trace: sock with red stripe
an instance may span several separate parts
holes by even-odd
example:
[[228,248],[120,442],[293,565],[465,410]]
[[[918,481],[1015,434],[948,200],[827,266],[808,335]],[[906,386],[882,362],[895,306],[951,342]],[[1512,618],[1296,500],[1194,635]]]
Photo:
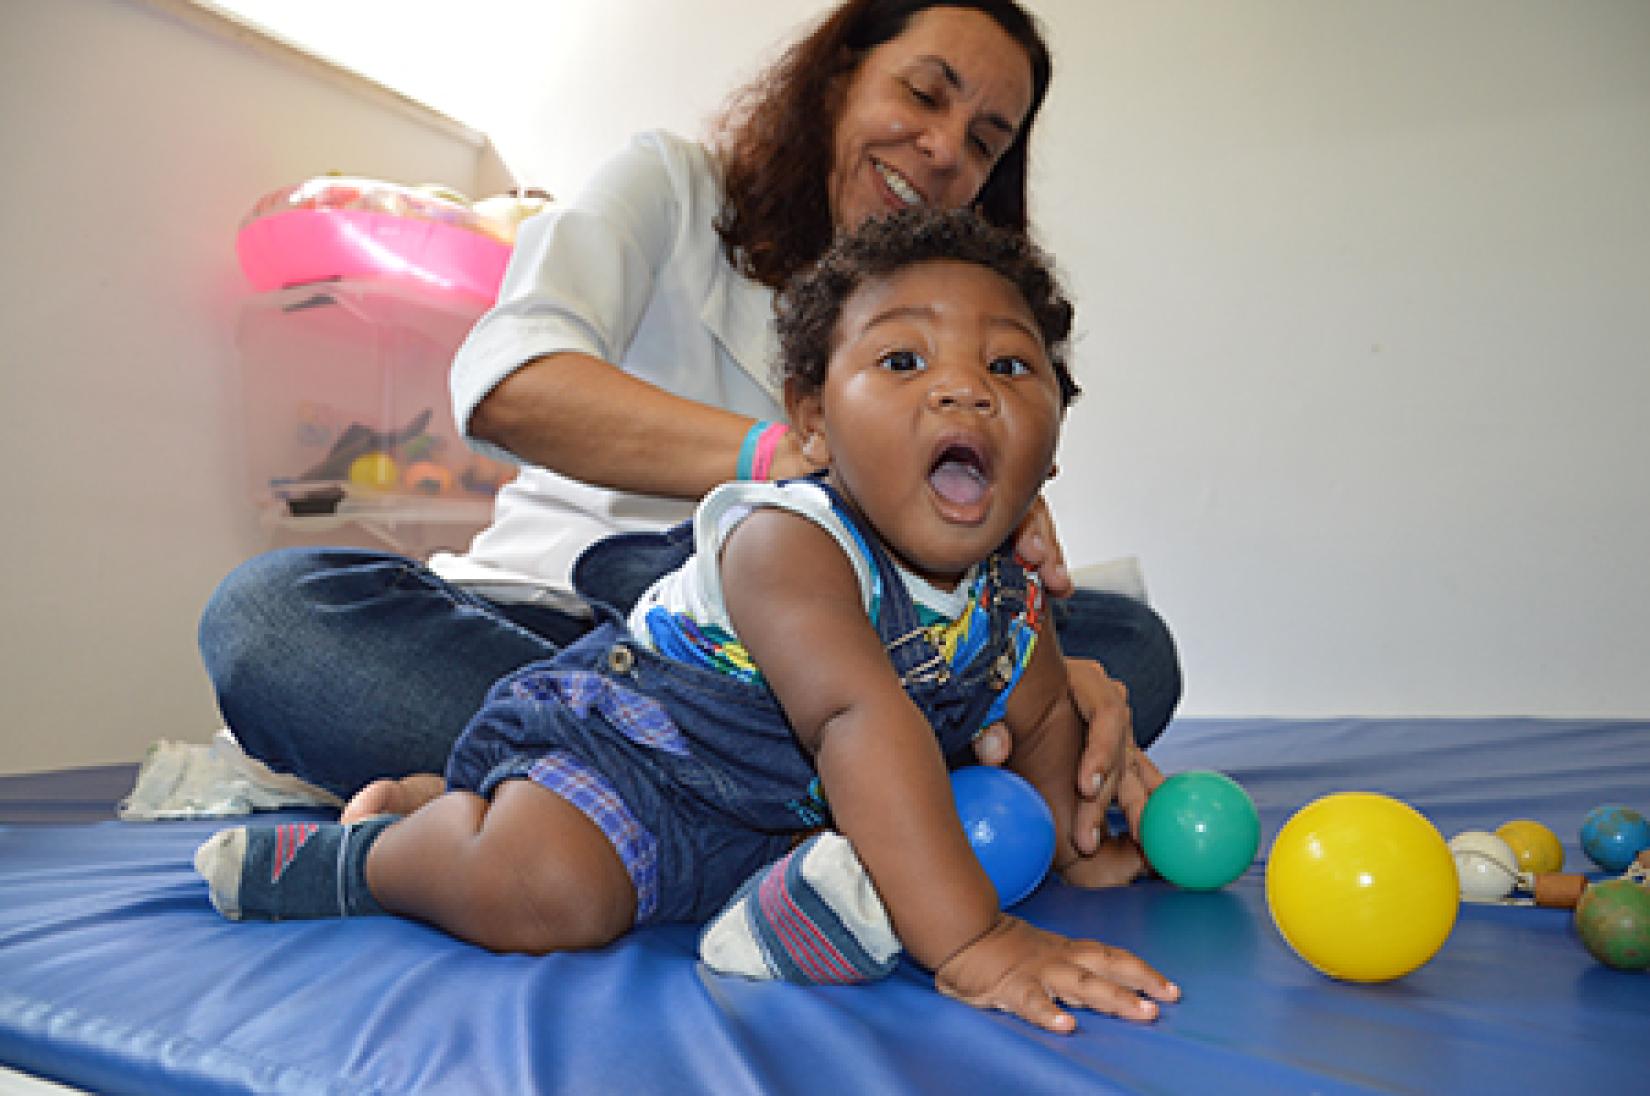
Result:
[[209,883],[211,904],[229,919],[279,920],[327,918],[385,914],[366,884],[365,869],[368,848],[396,817],[386,815],[351,824],[302,822],[260,827],[239,827],[218,832],[198,848],[193,861],[197,872]]
[[814,984],[836,984],[869,981],[884,977],[896,967],[901,949],[881,901],[847,839],[829,831],[808,839],[785,857],[755,873],[702,931],[699,954],[708,967],[719,973]]

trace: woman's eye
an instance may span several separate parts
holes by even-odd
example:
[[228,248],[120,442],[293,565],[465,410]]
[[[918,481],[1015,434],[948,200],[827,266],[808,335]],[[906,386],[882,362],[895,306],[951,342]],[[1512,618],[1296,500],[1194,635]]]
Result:
[[983,138],[976,135],[970,138],[972,144],[980,156],[985,159],[990,160],[995,158],[995,153],[990,143]]
[[923,358],[917,353],[906,350],[889,352],[879,359],[879,365],[888,371],[899,373],[916,371],[922,369],[925,365]]
[[921,103],[930,107],[935,106],[938,102],[938,96],[915,84],[907,83],[906,86],[911,95]]
[[990,364],[990,369],[992,373],[1005,376],[1017,376],[1026,375],[1032,372],[1032,366],[1023,358],[1011,356],[1004,356],[994,359]]

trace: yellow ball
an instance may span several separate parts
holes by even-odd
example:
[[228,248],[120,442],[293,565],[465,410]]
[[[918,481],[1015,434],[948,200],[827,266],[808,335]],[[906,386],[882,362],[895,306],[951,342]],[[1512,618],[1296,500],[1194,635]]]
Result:
[[1557,872],[1563,867],[1564,855],[1562,845],[1551,829],[1534,820],[1514,820],[1501,825],[1495,832],[1513,849],[1521,871],[1529,873],[1544,873]]
[[1303,807],[1283,826],[1274,842],[1266,868],[1266,897],[1273,922],[1288,944],[1308,964],[1330,977],[1355,982],[1384,982],[1407,975],[1432,958],[1450,935],[1459,907],[1459,882],[1453,856],[1439,831],[1415,809],[1393,798],[1372,793],[1346,792],[1327,795]]
[[375,450],[358,457],[351,463],[348,474],[351,485],[368,490],[379,491],[393,490],[399,481],[399,469],[395,460],[387,453]]

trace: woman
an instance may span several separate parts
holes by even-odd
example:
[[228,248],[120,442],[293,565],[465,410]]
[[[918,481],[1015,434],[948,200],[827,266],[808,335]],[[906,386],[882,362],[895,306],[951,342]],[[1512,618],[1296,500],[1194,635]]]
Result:
[[[582,196],[524,224],[496,307],[479,322],[453,364],[454,411],[468,437],[523,464],[519,477],[500,492],[494,520],[464,557],[436,557],[428,568],[393,554],[296,548],[252,559],[226,579],[203,614],[200,645],[225,718],[248,753],[347,797],[375,777],[435,771],[494,679],[565,644],[589,626],[583,606],[564,592],[573,560],[597,536],[677,522],[708,489],[737,475],[781,478],[811,471],[793,437],[770,424],[782,416],[771,378],[773,290],[822,252],[836,230],[903,204],[976,205],[993,223],[1025,229],[1028,138],[1052,74],[1047,50],[1032,19],[1012,1],[847,0],[733,102],[712,149],[663,134],[644,135],[598,172]],[[1085,795],[1102,786],[1136,808],[1158,776],[1127,739],[1147,743],[1165,726],[1179,693],[1173,641],[1151,610],[1123,598],[1081,591],[1056,612],[1067,654],[1101,662],[1075,674],[1074,694],[1097,729],[1082,770]],[[1054,595],[1071,592],[1046,511],[1040,507],[1019,543]],[[604,575],[618,599],[635,593],[652,568],[638,560],[636,576]],[[982,760],[1006,757],[1005,732],[981,737]],[[1100,819],[1097,810],[1079,814],[1079,845],[1089,846]]]

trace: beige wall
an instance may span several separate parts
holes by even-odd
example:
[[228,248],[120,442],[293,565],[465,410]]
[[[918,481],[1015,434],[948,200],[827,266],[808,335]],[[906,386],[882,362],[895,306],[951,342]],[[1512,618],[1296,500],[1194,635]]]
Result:
[[233,249],[238,221],[261,194],[330,169],[472,187],[482,146],[475,134],[234,34],[180,4],[126,0],[6,0],[0,24],[0,345],[4,345],[0,435],[0,772],[134,759],[157,737],[205,740],[218,723],[193,643],[198,611],[220,575],[264,543],[246,492],[234,384],[233,322],[243,288]]

